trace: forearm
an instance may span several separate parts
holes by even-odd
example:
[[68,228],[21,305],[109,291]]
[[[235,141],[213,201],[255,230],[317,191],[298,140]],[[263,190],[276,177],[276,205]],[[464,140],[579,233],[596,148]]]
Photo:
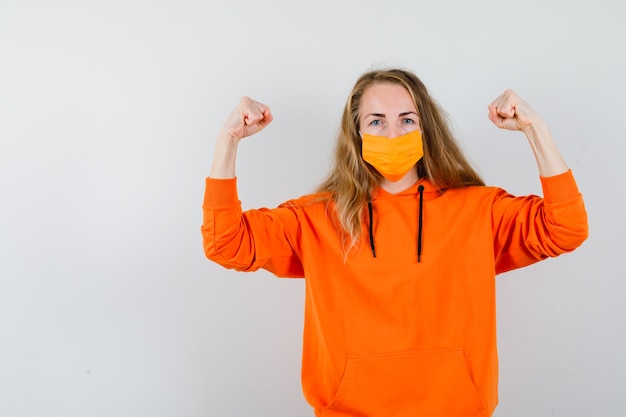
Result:
[[239,141],[244,138],[259,132],[267,126],[273,119],[269,107],[248,97],[242,97],[238,105],[232,112],[220,131],[216,144],[212,167],[211,166],[210,177],[216,179],[224,179],[235,178],[236,154]]
[[538,166],[539,172],[541,177],[551,177],[565,172],[569,169],[558,148],[547,126],[542,120],[524,129],[524,131],[532,149]]
[[235,170],[237,149],[239,140],[226,135],[221,134],[217,139],[215,149],[212,166],[210,172],[210,178],[221,179],[235,178],[236,174]]

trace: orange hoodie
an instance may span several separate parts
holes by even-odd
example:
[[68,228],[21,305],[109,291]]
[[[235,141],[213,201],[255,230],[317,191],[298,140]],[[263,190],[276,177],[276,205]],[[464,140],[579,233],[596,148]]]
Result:
[[[401,417],[406,416],[445,417],[490,416],[497,405],[498,371],[496,341],[495,275],[573,250],[587,238],[587,220],[583,201],[571,172],[541,179],[545,199],[535,196],[515,197],[496,187],[474,186],[440,192],[424,179],[403,192],[393,195],[379,188],[372,202],[372,235],[375,251],[375,258],[366,235],[358,247],[345,258],[337,231],[323,195],[305,196],[272,209],[242,211],[238,198],[235,179],[207,179],[202,231],[206,256],[225,267],[243,271],[265,268],[280,277],[306,277],[306,287],[302,369],[303,394],[318,416]],[[417,260],[419,205],[418,185],[423,185],[421,260]]]

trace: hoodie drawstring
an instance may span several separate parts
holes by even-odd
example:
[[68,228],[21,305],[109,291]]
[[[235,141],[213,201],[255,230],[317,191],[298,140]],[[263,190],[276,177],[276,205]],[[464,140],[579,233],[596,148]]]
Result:
[[[418,186],[419,198],[418,223],[417,252],[418,263],[421,263],[422,245],[423,214],[423,194],[424,188],[423,184]],[[376,253],[374,237],[373,230],[373,209],[371,199],[367,203],[368,207],[369,219],[369,234],[370,246],[372,253],[373,257],[376,258]]]
[[368,200],[369,223],[369,231],[370,245],[373,257],[376,258],[376,254],[375,247],[373,232],[373,210],[371,200]]
[[419,203],[418,226],[418,240],[417,244],[418,258],[418,263],[422,262],[421,261],[422,245],[422,233],[423,211],[423,194],[424,188],[423,184],[418,186],[419,196]]

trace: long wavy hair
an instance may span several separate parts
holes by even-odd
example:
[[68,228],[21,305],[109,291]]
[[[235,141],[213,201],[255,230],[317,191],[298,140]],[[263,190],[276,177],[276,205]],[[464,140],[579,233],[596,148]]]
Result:
[[348,252],[359,240],[363,231],[364,209],[373,192],[381,183],[383,179],[382,175],[362,158],[362,142],[359,133],[360,105],[363,94],[368,87],[380,83],[390,83],[400,85],[408,91],[417,109],[423,137],[424,155],[417,165],[418,177],[429,179],[439,190],[475,185],[484,185],[483,181],[467,160],[452,133],[445,113],[438,104],[429,94],[425,86],[415,74],[401,68],[368,71],[361,75],[355,84],[344,108],[334,155],[334,163],[328,176],[318,187],[317,192],[329,193],[334,204],[334,213],[342,231],[342,238]]

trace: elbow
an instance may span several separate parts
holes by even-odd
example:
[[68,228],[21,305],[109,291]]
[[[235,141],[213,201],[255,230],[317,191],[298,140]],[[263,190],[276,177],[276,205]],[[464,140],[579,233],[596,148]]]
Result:
[[583,216],[578,224],[578,227],[572,229],[572,240],[575,245],[574,249],[580,246],[588,239],[589,235],[589,230],[588,219],[585,212],[584,218]]
[[205,241],[203,245],[203,246],[205,257],[209,260],[217,262],[218,252],[215,248],[215,246]]
[[224,260],[224,258],[220,253],[220,252],[213,243],[214,242],[205,240],[203,244],[204,253],[206,258],[211,261],[219,264],[226,267]]
[[211,228],[205,226],[204,224],[201,228],[202,240],[204,253],[207,259],[214,261],[218,251],[215,244],[214,235],[211,231]]
[[588,239],[589,235],[589,230],[588,223],[586,220],[583,227],[579,234],[579,242],[578,246],[582,245],[582,243]]
[[564,252],[570,252],[578,248],[588,239],[589,233],[588,216],[582,204],[576,208],[576,210],[561,214],[556,221],[552,222],[552,226],[547,230],[553,243]]
[[214,262],[227,269],[233,269],[239,271],[251,271],[260,268],[254,264],[254,256],[242,249],[240,243],[232,244],[232,241],[226,240],[221,242],[216,240],[211,237],[205,236],[203,239],[203,245],[204,253],[207,259]]
[[588,225],[586,221],[577,228],[571,228],[566,230],[562,230],[559,234],[559,240],[562,244],[558,245],[562,248],[563,252],[571,252],[581,246],[588,238],[589,234]]
[[580,229],[576,234],[574,241],[575,246],[574,249],[581,246],[584,242],[588,239],[589,235],[588,225],[585,223],[585,227]]
[[225,257],[223,253],[217,249],[214,245],[207,245],[205,242],[204,248],[204,252],[207,259],[227,269],[241,270],[242,268],[232,261]]
[[215,237],[212,233],[208,233],[207,229],[203,227],[202,229],[203,247],[205,257],[209,260],[229,269],[232,268],[226,257],[223,252],[224,250],[223,246],[216,243]]

